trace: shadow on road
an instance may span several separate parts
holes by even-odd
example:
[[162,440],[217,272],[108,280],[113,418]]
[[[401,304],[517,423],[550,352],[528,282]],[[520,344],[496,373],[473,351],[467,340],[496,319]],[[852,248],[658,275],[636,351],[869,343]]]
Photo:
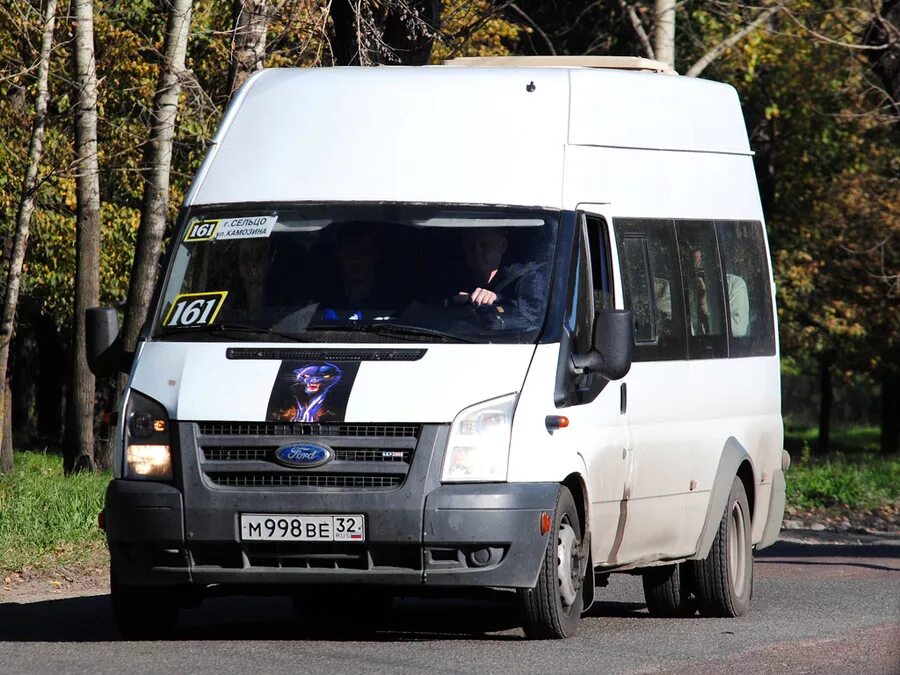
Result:
[[[177,631],[172,638],[178,640],[260,640],[399,641],[464,640],[524,640],[512,593],[489,590],[476,598],[401,598],[395,601],[391,611],[365,625],[353,625],[353,608],[347,608],[344,615],[327,621],[298,615],[287,597],[220,597],[209,599],[199,607],[182,611]],[[105,642],[119,639],[113,625],[108,595],[56,598],[28,603],[0,603],[0,641],[41,642]],[[875,543],[864,545],[816,543],[811,544],[782,541],[756,554],[756,561],[770,571],[797,565],[842,565],[889,571],[900,571],[900,545]],[[644,603],[611,601],[601,588],[596,602],[586,616],[592,618],[649,618]]]
[[[515,605],[510,599],[436,599],[400,598],[389,613],[364,625],[351,621],[352,615],[319,621],[297,616],[288,598],[272,597],[226,597],[207,600],[200,607],[182,611],[174,640],[313,640],[344,641],[421,641],[462,639],[517,640],[524,639]],[[0,603],[0,641],[41,642],[105,642],[119,639],[113,625],[108,595],[56,599],[27,603]],[[589,617],[634,617],[644,606],[636,603],[597,602],[588,613]]]
[[771,565],[780,564],[838,566],[856,567],[882,571],[900,571],[900,545],[881,543],[855,544],[819,543],[807,543],[780,541],[773,545],[754,554],[757,563]]

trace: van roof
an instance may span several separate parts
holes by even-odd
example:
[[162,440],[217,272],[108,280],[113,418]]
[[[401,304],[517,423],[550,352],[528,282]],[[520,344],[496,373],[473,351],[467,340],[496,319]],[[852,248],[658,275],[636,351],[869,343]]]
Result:
[[503,56],[481,57],[459,57],[443,61],[443,65],[457,67],[544,67],[585,68],[644,71],[674,75],[678,73],[668,64],[664,62],[641,57],[627,56]]
[[274,201],[398,201],[558,206],[563,202],[563,167],[576,148],[616,148],[642,152],[643,162],[655,162],[655,151],[749,155],[750,150],[737,93],[728,85],[688,77],[660,76],[650,72],[582,67],[350,67],[275,69],[262,70],[249,79],[233,99],[186,199],[187,205]]

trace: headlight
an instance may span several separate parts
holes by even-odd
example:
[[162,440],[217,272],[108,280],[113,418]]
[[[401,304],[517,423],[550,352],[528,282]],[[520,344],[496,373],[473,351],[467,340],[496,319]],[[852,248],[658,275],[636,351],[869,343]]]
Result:
[[161,404],[138,392],[131,390],[126,411],[125,438],[125,478],[136,479],[167,480],[172,478],[172,462],[170,446],[169,423],[167,413]]
[[512,419],[518,394],[511,394],[469,407],[458,414],[451,427],[444,459],[442,482],[506,481]]

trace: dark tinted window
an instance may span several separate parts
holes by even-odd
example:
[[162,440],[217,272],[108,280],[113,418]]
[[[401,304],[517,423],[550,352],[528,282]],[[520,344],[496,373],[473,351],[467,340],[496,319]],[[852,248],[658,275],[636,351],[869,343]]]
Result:
[[768,264],[761,223],[741,221],[721,221],[716,224],[723,268],[725,272],[728,311],[731,357],[770,355],[775,353],[774,326]]
[[719,358],[728,356],[725,296],[723,288],[723,278],[718,253],[715,224],[711,221],[676,221],[676,230],[681,266],[687,322],[688,355],[692,359]]
[[652,304],[649,264],[648,245],[646,237],[626,236],[622,243],[622,259],[625,306],[632,310],[634,322],[634,334],[635,344],[655,343],[657,339],[657,330]]
[[635,316],[635,344],[634,359],[639,361],[685,359],[684,305],[677,248],[673,224],[671,220],[629,219],[616,219],[615,224],[620,247],[625,303]]

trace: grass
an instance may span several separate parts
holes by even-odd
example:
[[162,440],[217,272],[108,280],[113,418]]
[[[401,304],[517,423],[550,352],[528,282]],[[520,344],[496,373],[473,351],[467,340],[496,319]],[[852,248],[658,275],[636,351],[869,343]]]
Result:
[[[878,453],[880,446],[880,428],[876,426],[854,426],[832,429],[830,433],[829,451],[852,455],[859,453]],[[794,427],[786,424],[785,433],[785,446],[791,453],[802,452],[804,448],[815,448],[818,440],[818,427]]]
[[[64,477],[61,457],[37,452],[16,453],[16,471],[9,475],[0,475],[0,572],[49,569],[58,566],[103,566],[106,562],[104,535],[97,526],[97,514],[103,506],[103,496],[110,474],[81,474]],[[793,452],[793,464],[786,475],[788,508],[862,510],[900,504],[900,458],[879,456],[871,451],[878,443],[878,429],[859,427],[835,432],[834,445],[846,449],[823,457],[814,457],[809,449],[815,440],[815,431],[788,431],[798,449]]]
[[856,453],[849,455],[833,453],[824,458],[813,457],[808,448],[795,459],[786,475],[788,505],[805,509],[826,508],[840,508],[853,510],[866,509],[876,509],[886,504],[896,504],[900,499],[900,458],[879,456],[869,453]]
[[104,492],[111,476],[107,474],[80,474],[64,477],[61,457],[37,452],[23,452],[15,454],[15,472],[0,476],[0,571],[20,571],[26,569],[41,569],[61,565],[91,566],[105,560],[105,543],[103,535],[97,524],[97,514],[102,509]]

